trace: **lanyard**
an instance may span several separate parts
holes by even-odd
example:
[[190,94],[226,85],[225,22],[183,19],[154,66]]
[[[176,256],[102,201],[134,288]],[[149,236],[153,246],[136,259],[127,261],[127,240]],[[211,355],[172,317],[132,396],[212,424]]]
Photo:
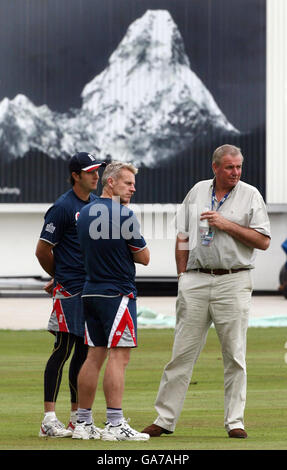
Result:
[[[219,203],[217,208],[216,209],[217,212],[223,204],[225,202],[229,195],[231,191],[227,192],[229,193],[226,193]],[[215,188],[213,187],[211,202],[211,208],[212,212],[214,210],[215,200]]]

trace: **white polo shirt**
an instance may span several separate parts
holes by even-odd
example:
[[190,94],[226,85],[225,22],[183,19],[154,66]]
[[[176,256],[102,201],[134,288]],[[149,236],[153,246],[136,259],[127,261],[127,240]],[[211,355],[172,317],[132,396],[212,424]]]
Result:
[[[223,231],[213,227],[214,237],[209,246],[203,246],[200,239],[199,226],[200,215],[206,206],[211,207],[213,179],[201,181],[194,185],[185,198],[177,214],[177,234],[182,233],[184,236],[189,237],[189,255],[187,265],[187,270],[199,268],[216,269],[225,269],[254,268],[254,263],[256,250],[242,243]],[[251,228],[271,238],[270,224],[265,204],[261,195],[256,188],[246,183],[239,181],[236,186],[232,189],[227,198],[218,210],[225,218],[242,226]],[[219,201],[215,201],[216,204],[213,210],[217,208]]]

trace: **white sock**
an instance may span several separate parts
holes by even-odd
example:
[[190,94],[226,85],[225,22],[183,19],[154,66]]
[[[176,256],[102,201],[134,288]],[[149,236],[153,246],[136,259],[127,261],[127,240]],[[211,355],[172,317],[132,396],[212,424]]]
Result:
[[123,411],[122,409],[114,408],[107,408],[106,414],[107,416],[107,421],[113,425],[113,426],[117,426],[118,425],[122,422],[123,418]]
[[89,409],[78,408],[78,413],[77,420],[79,423],[85,421],[87,425],[88,424],[92,424],[92,411],[93,410]]
[[44,420],[47,420],[56,419],[56,415],[55,411],[51,411],[49,412],[45,412],[44,415]]
[[70,416],[70,421],[73,423],[75,423],[77,419],[78,414],[77,410],[75,411],[71,411]]

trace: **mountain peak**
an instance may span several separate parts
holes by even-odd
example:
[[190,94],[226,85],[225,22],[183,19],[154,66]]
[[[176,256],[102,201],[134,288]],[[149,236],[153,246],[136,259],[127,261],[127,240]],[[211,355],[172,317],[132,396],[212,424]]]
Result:
[[93,122],[94,132],[98,137],[98,146],[117,159],[123,159],[151,165],[171,156],[189,146],[196,136],[207,132],[211,129],[234,133],[238,132],[228,121],[205,86],[191,69],[189,61],[184,49],[183,39],[169,12],[164,10],[148,10],[143,16],[132,23],[117,48],[110,57],[108,67],[85,86],[82,93],[83,103],[82,110],[90,115]]
[[189,65],[188,59],[185,53],[182,39],[178,29],[169,12],[165,10],[149,10],[140,18],[134,21],[129,27],[125,36],[114,53],[111,55],[110,64],[116,61],[120,58],[125,60],[132,59],[138,64],[143,63],[153,63],[154,67],[156,62],[165,63],[169,64],[176,61]]

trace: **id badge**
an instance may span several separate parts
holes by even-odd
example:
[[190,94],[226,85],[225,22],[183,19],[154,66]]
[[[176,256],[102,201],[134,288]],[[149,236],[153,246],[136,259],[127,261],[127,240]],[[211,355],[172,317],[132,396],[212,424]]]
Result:
[[209,246],[213,240],[214,236],[214,230],[213,232],[210,228],[209,231],[206,236],[202,239],[201,244],[205,246]]

